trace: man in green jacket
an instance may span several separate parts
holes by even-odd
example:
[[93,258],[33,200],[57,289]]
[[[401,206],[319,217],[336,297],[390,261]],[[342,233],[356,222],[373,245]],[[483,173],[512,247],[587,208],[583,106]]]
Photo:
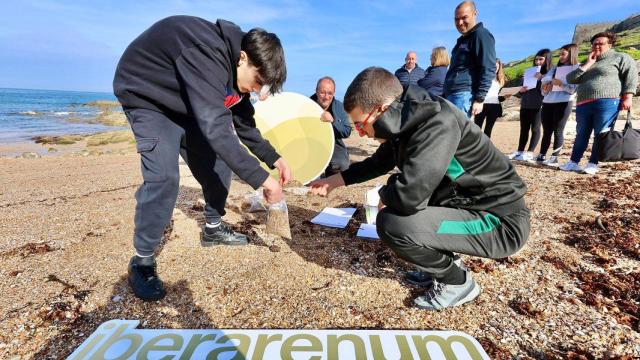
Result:
[[411,85],[405,91],[394,75],[382,68],[372,67],[364,70],[356,77],[347,90],[344,100],[345,108],[360,135],[378,139],[381,145],[372,156],[360,162],[352,164],[346,171],[311,183],[311,193],[325,196],[335,188],[362,182],[384,175],[396,167],[399,171],[388,178],[386,185],[379,190],[381,210],[377,216],[376,225],[379,236],[403,259],[414,265],[420,271],[407,273],[407,280],[427,287],[426,293],[414,300],[416,307],[437,310],[466,303],[478,297],[480,289],[460,260],[458,253],[487,258],[502,258],[513,254],[525,244],[530,231],[529,212],[524,202],[525,185],[505,156],[493,146],[489,139],[453,104],[441,98],[432,99],[426,90]]

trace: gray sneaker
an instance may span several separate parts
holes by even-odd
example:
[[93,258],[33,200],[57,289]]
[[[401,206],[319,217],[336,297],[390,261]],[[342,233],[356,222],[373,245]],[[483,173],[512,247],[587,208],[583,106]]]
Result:
[[[404,280],[409,283],[415,286],[420,287],[426,288],[430,287],[433,281],[432,277],[427,273],[418,269],[413,271],[407,271],[404,276]],[[458,255],[454,255],[453,259],[455,264],[463,270],[468,270]]]
[[426,290],[425,295],[417,297],[414,301],[415,306],[422,309],[433,310],[441,310],[445,308],[457,306],[464,304],[473,300],[480,294],[480,288],[471,276],[471,271],[465,271],[465,283],[458,285],[445,284],[434,280],[432,286]]

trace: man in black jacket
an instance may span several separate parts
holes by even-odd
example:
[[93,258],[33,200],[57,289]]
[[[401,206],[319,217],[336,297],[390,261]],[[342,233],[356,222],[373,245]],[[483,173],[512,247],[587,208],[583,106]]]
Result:
[[[136,193],[134,242],[135,254],[129,264],[129,282],[136,296],[144,300],[158,300],[165,296],[164,287],[157,275],[154,253],[160,243],[164,228],[170,220],[179,190],[179,175],[178,154],[185,160],[197,181],[202,185],[205,202],[204,212],[206,220],[201,239],[202,246],[248,244],[247,236],[236,233],[221,222],[233,172],[255,189],[263,186],[265,199],[272,204],[282,199],[282,187],[291,177],[290,167],[255,128],[254,110],[249,98],[249,92],[277,93],[287,77],[283,49],[276,35],[260,29],[253,29],[247,33],[231,22],[219,20],[215,23],[191,16],[173,16],[157,22],[132,42],[124,52],[117,67],[113,84],[115,94],[122,105],[136,139],[144,182]],[[249,151],[272,168],[278,168],[281,181],[271,178]]]
[[318,80],[315,94],[309,97],[316,102],[324,111],[321,115],[321,121],[328,122],[332,124],[334,135],[334,147],[332,156],[323,176],[329,176],[344,170],[349,167],[349,157],[348,150],[342,139],[350,137],[351,131],[351,126],[349,122],[348,117],[341,102],[335,98],[335,82],[330,76],[325,76]]
[[382,143],[372,156],[351,166],[343,172],[311,183],[311,193],[325,196],[336,187],[363,182],[386,174],[397,166],[399,172],[390,176],[379,192],[381,209],[376,220],[377,234],[402,258],[423,272],[410,272],[409,280],[428,286],[426,293],[413,301],[417,307],[434,310],[463,304],[472,300],[479,295],[480,289],[455,253],[460,253],[488,258],[501,258],[513,254],[523,246],[529,235],[529,213],[524,200],[526,186],[506,158],[459,109],[440,97],[434,99],[422,88],[410,85],[405,91],[393,74],[381,68],[367,68],[357,76],[347,90],[344,103],[359,135],[377,139]]
[[495,79],[496,63],[495,41],[493,36],[481,23],[477,23],[477,10],[474,1],[464,1],[455,8],[455,24],[457,29],[461,34],[452,50],[451,62],[445,78],[444,93],[445,98],[453,103],[471,118],[482,111],[484,99],[491,86],[492,80]]

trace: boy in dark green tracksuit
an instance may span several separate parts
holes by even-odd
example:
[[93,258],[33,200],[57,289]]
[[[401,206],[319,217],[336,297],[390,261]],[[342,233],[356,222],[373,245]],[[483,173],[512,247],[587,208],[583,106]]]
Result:
[[529,237],[529,211],[524,203],[525,185],[505,156],[493,146],[489,139],[452,104],[440,97],[433,99],[422,88],[410,86],[403,92],[401,85],[393,75],[383,68],[367,68],[357,76],[349,87],[345,96],[344,105],[360,135],[378,139],[382,144],[372,156],[331,177],[312,182],[311,193],[326,195],[335,187],[367,181],[385,174],[396,167],[400,172],[390,176],[386,185],[379,190],[382,209],[377,216],[377,230],[380,237],[402,258],[432,277],[425,295],[413,300],[418,307],[436,310],[465,303],[474,299],[481,292],[470,273],[453,254],[459,253],[488,258],[500,258],[508,256],[519,250]]

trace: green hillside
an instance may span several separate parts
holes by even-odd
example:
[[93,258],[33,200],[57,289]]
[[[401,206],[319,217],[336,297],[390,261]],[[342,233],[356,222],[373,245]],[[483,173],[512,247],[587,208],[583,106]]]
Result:
[[[613,48],[617,51],[628,53],[636,60],[640,60],[640,27],[618,33],[617,45]],[[521,60],[512,62],[504,67],[505,75],[510,86],[517,86],[519,80],[522,76],[525,69],[531,67],[532,65],[534,55],[533,55]],[[579,61],[583,61],[588,56],[590,49],[590,42],[584,42],[579,45]],[[559,49],[553,50],[553,63],[555,64],[557,61]]]

